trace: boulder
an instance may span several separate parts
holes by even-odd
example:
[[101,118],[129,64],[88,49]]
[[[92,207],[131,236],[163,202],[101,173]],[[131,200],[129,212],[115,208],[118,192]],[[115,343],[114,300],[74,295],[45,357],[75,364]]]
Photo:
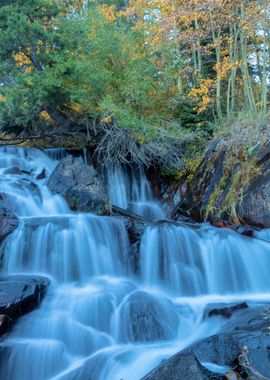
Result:
[[108,201],[104,185],[102,182],[93,166],[84,164],[82,157],[74,157],[70,155],[60,161],[52,173],[48,181],[48,186],[50,190],[63,196],[66,200],[72,210],[84,212],[89,212],[102,213],[106,211]]
[[14,275],[16,276],[10,276],[0,277],[0,336],[9,331],[16,319],[22,315],[32,310],[39,305],[42,298],[50,282],[47,278],[39,276]]
[[[226,331],[207,338],[178,353],[162,363],[145,377],[142,380],[154,380],[211,379],[228,379],[232,380],[241,379],[265,380],[270,378],[270,337],[269,333],[270,319],[270,308],[250,308],[248,312],[242,313],[244,314],[227,327]],[[217,368],[222,369],[223,373],[218,374],[211,371]],[[195,376],[191,369],[194,368]]]
[[118,336],[121,341],[140,342],[151,341],[149,342],[171,339],[175,336],[178,326],[178,318],[171,303],[168,299],[157,298],[143,291],[137,290],[132,293],[124,300],[119,309],[120,320],[123,322],[119,327]]
[[11,211],[10,207],[8,200],[5,195],[0,193],[0,242],[10,234],[16,229],[19,223],[18,219]]
[[199,361],[193,353],[189,351],[185,351],[185,352],[177,354],[163,363],[148,374],[141,380],[206,380],[218,380],[225,379],[225,377],[219,374],[213,373],[201,365]]

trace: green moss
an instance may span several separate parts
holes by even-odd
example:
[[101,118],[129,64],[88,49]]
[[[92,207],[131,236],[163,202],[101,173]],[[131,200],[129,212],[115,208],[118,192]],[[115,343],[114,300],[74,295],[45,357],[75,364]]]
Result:
[[[230,155],[226,161],[223,171],[223,175],[216,187],[209,200],[206,210],[206,217],[212,216],[217,218],[221,217],[222,213],[226,211],[230,214],[231,220],[237,223],[239,222],[237,217],[236,206],[242,199],[245,189],[253,178],[261,173],[261,168],[257,164],[254,159],[246,159],[247,149],[246,152],[240,151],[236,154]],[[218,198],[220,197],[226,186],[231,179],[232,171],[240,162],[240,167],[238,171],[232,179],[230,188],[221,204],[217,205]],[[242,161],[239,160],[241,156]]]
[[185,167],[177,173],[176,178],[178,181],[184,178],[190,183],[191,183],[196,172],[202,160],[202,158],[201,156],[197,156],[197,157],[188,158],[184,158],[183,163],[184,161]]
[[216,187],[214,192],[211,194],[206,210],[206,217],[208,218],[210,214],[214,215],[217,217],[219,217],[222,211],[219,209],[217,212],[216,208],[216,204],[218,199],[225,187],[228,181],[228,178],[225,174],[221,179]]
[[79,200],[76,198],[74,198],[73,201],[72,209],[75,211],[78,210],[79,204]]
[[245,189],[253,178],[261,173],[261,169],[254,160],[249,160],[242,163],[241,168],[235,176],[233,180],[231,188],[225,199],[222,206],[233,211],[233,207],[240,201],[242,200]]

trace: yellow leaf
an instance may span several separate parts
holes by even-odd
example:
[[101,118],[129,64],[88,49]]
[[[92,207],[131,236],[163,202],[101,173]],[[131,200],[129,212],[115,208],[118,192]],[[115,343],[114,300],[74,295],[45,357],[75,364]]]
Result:
[[48,124],[53,124],[53,120],[50,115],[49,115],[47,111],[43,110],[45,111],[41,111],[39,114],[40,118]]
[[111,116],[107,116],[107,117],[102,118],[102,122],[107,124],[111,122],[112,121],[112,117]]

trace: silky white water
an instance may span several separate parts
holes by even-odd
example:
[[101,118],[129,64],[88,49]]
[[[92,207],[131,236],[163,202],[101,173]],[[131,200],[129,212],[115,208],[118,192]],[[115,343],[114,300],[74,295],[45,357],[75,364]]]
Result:
[[143,217],[145,220],[150,221],[166,218],[166,212],[157,201],[154,200],[149,183],[147,180],[142,168],[130,168],[116,167],[118,168],[109,167],[106,174],[107,178],[109,196],[111,203],[124,209],[129,209],[134,213]]
[[[56,158],[63,158],[64,152],[43,152],[38,150],[7,147],[0,149],[0,193],[5,193],[20,221],[20,225],[1,247],[1,274],[15,274],[24,273],[45,275],[51,279],[51,284],[41,305],[38,309],[22,317],[1,345],[8,348],[8,361],[3,375],[6,380],[57,380],[139,380],[164,359],[199,339],[226,328],[228,322],[218,318],[203,321],[203,313],[206,305],[217,302],[235,302],[240,301],[261,302],[270,301],[270,278],[267,270],[270,266],[270,242],[240,236],[234,232],[215,228],[205,225],[187,225],[164,220],[166,213],[152,196],[150,187],[142,171],[129,173],[124,169],[110,169],[107,174],[110,197],[112,202],[122,208],[128,208],[152,221],[147,226],[141,241],[138,263],[139,271],[134,275],[127,232],[122,218],[104,217],[71,212],[63,198],[50,193],[46,185],[48,177],[57,164]],[[36,178],[45,168],[45,179]]]

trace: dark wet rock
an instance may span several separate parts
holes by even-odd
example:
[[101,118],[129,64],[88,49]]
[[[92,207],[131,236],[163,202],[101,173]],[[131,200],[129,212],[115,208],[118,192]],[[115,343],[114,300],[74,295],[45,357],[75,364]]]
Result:
[[225,318],[231,318],[234,312],[238,310],[242,310],[248,308],[248,304],[246,302],[235,304],[224,304],[224,303],[212,305],[205,309],[204,316],[206,317],[221,316]]
[[23,174],[30,175],[32,174],[32,169],[31,171],[22,169],[21,171]]
[[88,212],[104,213],[107,209],[107,196],[105,191],[105,187],[93,166],[85,165],[82,158],[80,157],[67,156],[66,158],[62,159],[52,173],[48,182],[48,186],[51,191],[61,195],[65,198],[72,210]]
[[133,217],[128,217],[130,218],[125,218],[123,219],[128,234],[129,240],[129,263],[128,267],[131,268],[131,272],[135,274],[136,275],[140,275],[140,244],[142,236],[147,226],[147,225],[141,218]]
[[[209,146],[195,172],[188,181],[187,191],[173,212],[172,216],[176,219],[181,214],[192,218],[197,221],[202,221],[206,220],[215,223],[223,221],[233,224],[253,226],[254,227],[270,227],[270,144],[257,144],[251,152],[248,148],[248,145],[243,144],[240,146],[235,147],[230,140],[220,139],[216,139]],[[251,237],[253,236],[252,228],[239,232]],[[180,180],[183,182],[187,177]],[[228,224],[227,228],[231,228]]]
[[189,351],[185,351],[185,352],[177,354],[163,363],[148,374],[141,380],[206,380],[219,380],[223,379],[225,380],[225,376],[213,373],[208,370],[201,364],[197,358],[193,353]]
[[13,175],[21,175],[22,173],[20,169],[18,167],[14,166],[12,167],[11,167],[7,169],[4,171],[4,175],[12,174]]
[[250,237],[255,237],[256,235],[256,229],[252,228],[253,227],[243,226],[238,226],[236,230],[236,232],[240,233],[242,235]]
[[120,319],[122,322],[119,333],[120,340],[134,342],[157,341],[171,339],[175,336],[178,326],[178,319],[172,304],[169,300],[154,297],[143,291],[137,290],[129,295],[124,301],[119,310],[120,315]]
[[0,335],[2,335],[8,331],[9,331],[16,319],[22,315],[32,310],[39,305],[42,298],[50,282],[46,277],[37,276],[15,275],[17,276],[10,276],[0,277]]
[[236,339],[232,333],[220,333],[222,334],[215,335],[202,341],[202,342],[193,345],[190,349],[196,356],[201,363],[212,363],[221,366],[228,367],[232,366],[240,351],[241,346],[237,338]]
[[37,180],[41,180],[45,178],[46,176],[46,171],[44,168],[36,177]]
[[238,204],[236,209],[239,220],[240,220],[244,223],[261,227],[270,227],[270,162],[266,162],[261,171],[261,174],[252,179],[244,191],[244,195]]
[[16,229],[19,223],[18,218],[13,214],[11,210],[11,206],[5,194],[0,194],[0,242],[10,234]]
[[129,238],[130,243],[132,244],[137,242],[140,241],[141,238],[144,232],[147,225],[147,224],[140,220],[135,219],[131,218],[129,218],[125,220],[125,224],[126,228]]
[[128,234],[130,244],[129,251],[130,267],[133,273],[137,275],[140,275],[141,271],[140,264],[140,247],[141,239],[145,230],[146,226],[146,224],[142,222],[140,222],[136,220],[129,219],[128,223],[126,227]]
[[[270,337],[269,335],[270,315],[269,311],[265,313],[263,311],[257,316],[250,319],[242,326],[238,326],[232,331],[220,334],[210,337],[194,346],[191,349],[201,362],[211,362],[220,365],[226,365],[235,369],[233,370],[244,378],[249,378],[257,373],[259,376],[253,379],[263,379],[263,375],[267,380],[270,376]],[[247,367],[243,366],[242,355],[246,351],[245,355],[248,363]]]
[[222,139],[218,139],[211,143],[196,171],[192,184],[189,184],[188,188],[178,207],[174,212],[175,216],[179,213],[192,218],[197,221],[202,221],[205,217],[206,211],[212,195],[223,175],[223,170],[226,157],[226,145]]
[[[249,308],[241,317],[237,318],[233,324],[228,326],[225,332],[209,337],[193,345],[187,349],[175,355],[159,365],[156,369],[143,378],[143,380],[152,380],[203,379],[225,379],[224,375],[212,374],[207,373],[209,377],[199,377],[203,376],[199,370],[197,373],[197,377],[193,377],[188,366],[190,355],[201,365],[198,367],[202,371],[201,366],[204,367],[209,363],[224,368],[226,379],[234,380],[239,379],[265,380],[270,378],[270,337],[269,333],[270,321],[270,308]],[[185,376],[181,377],[182,371],[187,371]]]

